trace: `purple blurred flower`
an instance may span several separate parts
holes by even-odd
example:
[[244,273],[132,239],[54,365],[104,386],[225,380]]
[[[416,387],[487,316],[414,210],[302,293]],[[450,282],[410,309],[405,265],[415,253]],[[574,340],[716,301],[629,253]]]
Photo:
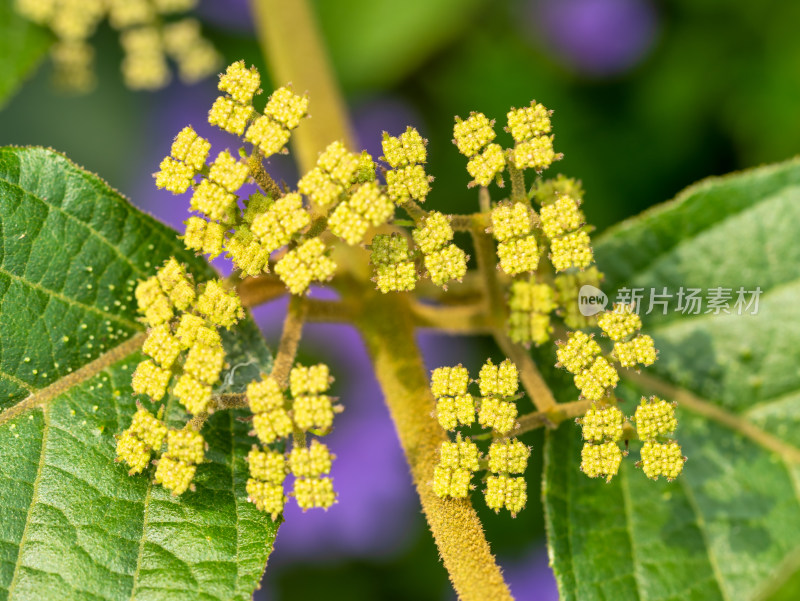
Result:
[[542,37],[547,48],[571,68],[581,73],[594,76],[607,76],[626,71],[640,62],[654,44],[657,25],[657,14],[650,0],[531,0],[528,21],[532,23],[537,35]]

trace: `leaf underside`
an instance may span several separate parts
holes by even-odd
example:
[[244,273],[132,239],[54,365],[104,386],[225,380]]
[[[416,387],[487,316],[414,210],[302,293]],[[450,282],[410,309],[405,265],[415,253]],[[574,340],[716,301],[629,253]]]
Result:
[[[733,305],[738,287],[762,290],[758,315],[714,314],[685,315],[674,311],[677,301],[673,296],[667,316],[658,305],[649,316],[642,307],[644,330],[655,338],[660,360],[646,371],[678,396],[687,392],[696,400],[680,405],[677,437],[688,460],[683,474],[673,483],[648,481],[633,464],[638,460],[640,444],[633,443],[619,475],[610,483],[588,479],[579,471],[580,431],[569,423],[548,434],[544,486],[550,553],[563,600],[749,601],[759,599],[798,598],[800,558],[800,369],[800,277],[797,270],[800,257],[800,164],[798,160],[702,182],[681,194],[676,200],[619,226],[597,240],[597,261],[606,278],[603,288],[612,300],[621,287],[655,289],[676,294],[679,288],[733,288]],[[641,395],[652,395],[651,386],[624,376],[618,391],[624,412],[631,416]]]
[[[130,375],[143,356],[136,350],[144,329],[136,320],[133,285],[174,254],[201,280],[213,276],[209,266],[184,251],[174,232],[137,210],[97,177],[82,170],[55,152],[37,148],[1,148],[0,153],[0,481],[0,600],[127,600],[249,600],[262,574],[278,526],[246,501],[247,468],[244,459],[251,443],[240,414],[224,410],[211,416],[203,432],[209,445],[208,462],[198,467],[197,490],[174,499],[161,486],[149,485],[154,468],[131,478],[123,465],[115,463],[115,434],[129,425],[137,398],[130,388]],[[261,371],[269,371],[272,359],[251,319],[223,337],[234,377],[223,384],[225,392],[238,392]],[[176,427],[187,419],[180,405],[171,395],[165,398],[167,420]],[[151,402],[139,397],[150,410],[156,410]]]

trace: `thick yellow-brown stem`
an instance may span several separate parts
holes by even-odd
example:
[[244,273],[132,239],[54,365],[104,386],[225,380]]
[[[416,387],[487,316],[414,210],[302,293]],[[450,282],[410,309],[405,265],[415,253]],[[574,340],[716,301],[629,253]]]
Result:
[[484,535],[478,516],[468,500],[441,499],[434,494],[431,485],[435,465],[438,461],[438,447],[447,437],[434,418],[434,401],[428,386],[428,377],[414,339],[412,316],[405,299],[399,295],[379,296],[375,293],[367,293],[368,297],[362,310],[358,312],[357,324],[363,336],[409,464],[425,515],[454,588],[462,601],[496,601],[512,599]]
[[316,162],[318,154],[329,142],[340,140],[354,150],[353,136],[345,117],[346,109],[327,57],[317,23],[307,0],[252,0],[252,4],[259,41],[270,68],[275,83],[279,86],[291,81],[297,93],[308,92],[311,99],[309,110],[310,117],[294,132],[292,139],[300,170],[304,172],[310,170]]

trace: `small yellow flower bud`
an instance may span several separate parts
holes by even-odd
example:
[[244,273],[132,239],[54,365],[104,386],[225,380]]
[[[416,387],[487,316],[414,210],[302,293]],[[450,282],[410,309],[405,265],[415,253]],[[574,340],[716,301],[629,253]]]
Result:
[[278,384],[273,378],[268,376],[261,381],[249,383],[246,390],[246,394],[251,411],[256,414],[283,408],[285,402],[285,398]]
[[244,227],[239,227],[233,237],[229,238],[225,246],[226,251],[232,260],[235,268],[239,269],[242,273],[250,276],[254,276],[258,275],[264,271],[268,271],[268,263],[270,251],[257,241],[251,230]]
[[318,395],[316,396],[300,396],[295,398],[292,405],[294,422],[300,430],[305,431],[312,429],[326,431],[331,428],[334,416],[331,398],[326,395]]
[[260,481],[250,478],[246,484],[246,491],[248,495],[248,501],[252,502],[260,511],[270,514],[273,520],[277,519],[278,515],[282,513],[286,499],[282,484],[275,484]]
[[295,478],[294,493],[298,506],[305,511],[312,508],[329,508],[336,502],[336,494],[333,489],[332,479],[328,477],[320,478]]
[[593,404],[583,417],[577,420],[582,426],[582,435],[584,440],[592,442],[600,442],[605,440],[613,442],[617,442],[622,438],[624,417],[621,411],[615,406],[609,406],[599,409]]
[[253,418],[253,426],[259,440],[264,444],[270,444],[280,438],[284,438],[290,435],[293,430],[292,422],[286,410],[282,408],[279,408],[264,412],[255,414]]
[[544,313],[549,313],[554,310],[556,306],[553,289],[548,284],[537,284],[523,280],[517,280],[511,283],[511,294],[509,302],[509,307],[511,311],[518,311]]
[[171,148],[171,156],[191,167],[194,171],[198,171],[203,168],[209,153],[211,146],[209,141],[201,137],[195,132],[191,126],[186,126],[177,135]]
[[292,237],[310,223],[310,216],[308,212],[303,206],[302,196],[297,193],[289,193],[277,200],[264,212],[254,217],[251,230],[260,240],[264,248],[270,253],[275,250],[289,243]]
[[164,455],[159,459],[155,474],[155,482],[162,485],[171,492],[174,497],[183,494],[190,486],[196,472],[196,466],[188,464],[182,461],[173,459]]
[[327,391],[330,387],[331,379],[329,367],[325,364],[319,364],[307,367],[298,365],[290,370],[290,389],[292,396],[296,397],[305,394],[319,394]]
[[286,476],[286,460],[283,454],[272,450],[263,451],[253,448],[248,454],[247,461],[251,477],[261,481],[270,482],[274,484],[282,484]]
[[336,264],[325,254],[325,244],[318,238],[313,238],[305,242],[298,248],[288,252],[275,266],[275,272],[285,284],[291,293],[296,295],[305,293],[312,281],[327,281],[332,277],[336,269]]
[[351,245],[358,244],[362,242],[369,227],[369,222],[351,209],[348,203],[340,203],[328,219],[328,225],[332,233]]
[[437,421],[444,430],[449,431],[454,431],[458,424],[455,402],[455,399],[448,397],[440,397],[436,403],[436,411]]
[[431,178],[426,174],[422,165],[412,165],[386,172],[387,193],[391,199],[397,203],[401,204],[411,199],[423,202],[425,201],[430,190],[430,184]]
[[210,167],[209,174],[209,179],[220,185],[229,192],[236,192],[244,183],[249,173],[248,165],[237,161],[227,150],[219,153],[217,157]]
[[459,461],[459,467],[473,472],[479,470],[479,456],[480,456],[477,445],[473,442],[469,440],[462,440],[459,434],[456,443],[458,451]]
[[186,410],[193,415],[197,415],[208,411],[211,400],[211,386],[203,383],[188,373],[185,373],[180,376],[174,389],[174,393]]
[[158,451],[161,447],[164,439],[167,435],[168,429],[166,425],[143,407],[140,406],[134,416],[130,426],[127,431],[143,442],[148,448]]
[[412,237],[417,245],[424,254],[429,254],[442,248],[452,240],[454,234],[451,226],[449,217],[437,211],[431,211],[425,219],[423,227],[414,229],[412,233]]
[[234,220],[234,216],[236,209],[236,197],[233,193],[227,192],[222,186],[204,178],[196,188],[191,199],[191,209],[200,212],[204,214],[213,221],[229,222]]
[[221,58],[219,54],[211,43],[202,37],[200,23],[195,19],[187,18],[175,22],[165,23],[162,27],[164,47],[167,53],[174,58],[177,63],[180,77],[183,82],[190,84],[195,83],[207,77],[217,71]]
[[309,448],[294,447],[289,457],[289,464],[292,474],[298,477],[316,477],[330,473],[333,457],[326,445],[313,440]]
[[375,181],[376,177],[375,168],[375,164],[371,155],[365,150],[359,156],[359,167],[355,177],[355,183],[364,183],[372,181]]
[[375,265],[389,265],[398,263],[406,260],[410,257],[408,241],[404,236],[393,234],[391,235],[377,235],[372,239],[370,260]]
[[597,357],[590,367],[579,373],[574,376],[574,380],[576,385],[581,391],[584,398],[595,401],[602,399],[606,394],[606,389],[615,387],[619,381],[619,377],[617,371],[604,357]]
[[621,305],[615,305],[613,311],[607,311],[600,315],[598,319],[598,325],[606,335],[614,341],[621,341],[641,329],[642,324],[641,319],[638,314],[634,313],[629,306]]
[[568,196],[576,200],[579,204],[583,201],[584,193],[581,182],[572,178],[560,174],[554,178],[538,181],[534,186],[534,199],[542,206],[553,203],[559,198],[563,196]]
[[195,342],[214,347],[221,346],[221,340],[218,332],[214,329],[206,327],[205,322],[202,318],[188,313],[182,315],[178,324],[175,334],[183,349],[188,349],[193,346]]
[[394,169],[412,164],[426,163],[426,156],[425,141],[416,129],[409,126],[404,133],[397,137],[390,136],[387,132],[383,132],[382,146],[384,154],[383,159]]
[[496,473],[512,473],[521,474],[526,470],[528,459],[530,455],[530,448],[517,439],[513,438],[510,440],[494,441],[489,448],[489,470]]
[[549,315],[543,313],[531,312],[511,312],[509,316],[508,325],[508,332],[509,336],[514,342],[525,345],[532,343],[538,346],[549,340],[552,329]]
[[442,286],[452,279],[460,282],[466,273],[468,257],[465,252],[454,244],[448,244],[443,248],[425,255],[424,262],[427,271],[432,283],[438,286]]
[[638,437],[642,440],[646,440],[655,439],[656,437],[670,434],[675,431],[677,424],[674,405],[656,397],[651,397],[649,400],[643,397],[639,406],[637,407],[634,418]]
[[195,299],[195,290],[194,285],[182,264],[178,263],[173,257],[165,263],[165,264],[156,274],[162,289],[168,296],[172,304],[180,311],[186,311]]
[[541,172],[550,166],[553,162],[562,158],[562,154],[555,154],[553,147],[553,136],[540,136],[524,142],[518,143],[513,150],[513,159],[515,166],[519,169],[534,168],[537,172]]
[[374,227],[384,224],[394,215],[394,206],[385,195],[381,194],[379,186],[374,182],[370,182],[360,186],[350,198],[347,202],[351,209],[365,219]]
[[205,288],[198,298],[196,306],[197,311],[215,326],[229,328],[236,324],[245,315],[238,295],[233,291],[226,291],[218,280],[212,280],[206,283]]
[[275,121],[266,116],[260,116],[249,126],[245,135],[245,140],[259,147],[263,154],[268,157],[279,152],[284,148],[290,137],[290,131]]
[[146,444],[129,431],[125,431],[117,437],[116,452],[118,460],[124,461],[130,468],[129,475],[134,475],[142,472],[147,466],[151,457],[151,451]]
[[581,331],[569,332],[567,342],[557,341],[557,356],[559,364],[573,374],[579,373],[592,363],[595,357],[601,353],[601,349],[597,342],[590,336]]
[[500,260],[499,264],[502,270],[509,275],[515,275],[526,272],[535,272],[537,268],[540,256],[538,245],[536,241],[535,236],[532,234],[525,237],[517,238],[499,243],[497,249],[497,254]]
[[479,376],[479,381],[480,391],[482,396],[488,396],[509,397],[515,395],[518,389],[519,381],[519,373],[517,368],[511,360],[506,359],[496,367],[490,359],[482,366]]
[[349,186],[354,180],[359,167],[359,156],[348,151],[342,142],[336,141],[327,146],[326,148],[320,155],[317,162],[317,166],[330,177],[332,181],[343,186]]
[[455,469],[441,466],[437,466],[434,470],[433,490],[436,495],[442,498],[450,497],[455,498],[465,498],[469,495],[470,483],[472,474],[469,470],[458,468]]
[[576,200],[568,196],[562,196],[551,204],[542,206],[540,213],[543,231],[548,238],[553,239],[578,229],[585,224],[585,217],[580,209]]
[[261,82],[258,70],[254,67],[247,69],[244,61],[238,61],[228,66],[225,73],[220,78],[218,89],[228,94],[237,102],[243,105],[251,105],[253,97],[259,90]]
[[300,179],[298,183],[298,190],[307,196],[317,205],[324,208],[336,202],[345,190],[344,186],[333,181],[328,174],[318,167],[315,167]]
[[504,474],[496,476],[494,475],[489,476],[486,481],[487,487],[485,491],[485,499],[487,506],[497,512],[504,507],[515,517],[526,505],[527,499],[526,483],[523,477],[511,477]]
[[273,203],[273,200],[269,197],[259,192],[254,192],[245,202],[245,209],[242,215],[243,219],[248,225],[252,225],[255,218],[269,209]]
[[392,265],[382,265],[377,267],[376,272],[375,281],[378,289],[383,293],[387,293],[393,291],[409,291],[414,289],[418,278],[418,274],[415,264],[409,260]]
[[200,344],[195,344],[189,351],[184,366],[185,371],[204,384],[213,385],[219,380],[219,375],[224,364],[225,353],[221,346],[216,347],[212,347]]
[[562,273],[555,276],[554,281],[565,324],[571,329],[581,329],[596,325],[597,320],[596,316],[584,316],[580,311],[578,296],[580,289],[585,285],[600,286],[603,276],[594,265],[584,271],[571,273]]
[[447,441],[443,441],[440,446],[439,453],[439,465],[448,468],[458,468],[460,461],[458,443]]
[[524,203],[518,202],[511,204],[500,204],[491,211],[492,232],[496,240],[503,242],[530,234],[532,228],[530,210]]
[[431,382],[431,388],[433,395],[437,398],[445,396],[457,396],[467,394],[467,388],[469,384],[469,374],[466,368],[460,365],[453,367],[443,367],[437,368],[432,371]]
[[467,166],[467,170],[477,184],[483,186],[488,186],[505,167],[505,157],[502,148],[497,144],[491,143],[481,153],[476,155],[469,159]]
[[663,444],[652,441],[646,441],[641,450],[641,460],[640,464],[646,477],[653,480],[657,480],[659,476],[664,476],[668,481],[672,481],[682,472],[686,459],[682,454],[680,445],[673,440]]
[[157,188],[165,188],[174,194],[181,194],[187,191],[191,184],[194,174],[194,170],[189,166],[170,157],[165,157],[160,165],[160,171],[155,174]]
[[167,449],[166,454],[170,457],[184,462],[188,464],[198,464],[203,462],[205,457],[205,441],[202,435],[198,432],[189,428],[185,428],[180,430],[170,430],[167,434]]
[[590,266],[594,259],[590,239],[587,233],[581,230],[551,240],[551,246],[550,259],[556,271],[563,271],[572,267],[576,267],[580,269],[584,269]]
[[165,394],[172,374],[169,370],[158,367],[152,361],[146,360],[138,364],[138,365],[132,377],[132,387],[135,393],[140,394],[145,394],[155,401],[161,400]]
[[471,158],[496,137],[496,134],[493,129],[493,125],[484,114],[476,112],[472,112],[469,118],[465,120],[456,117],[456,122],[454,128],[454,141],[460,153]]
[[653,364],[657,357],[657,352],[655,348],[653,339],[648,335],[640,335],[632,340],[634,348],[637,362],[645,366],[649,366]]
[[241,137],[244,132],[246,125],[254,110],[252,106],[244,105],[224,96],[221,96],[216,99],[209,112],[208,117],[208,121],[210,125],[216,126],[223,130]]
[[164,55],[159,32],[152,26],[129,29],[120,35],[120,41],[125,53],[121,67],[125,84],[132,89],[142,89],[153,90],[163,87],[169,82],[171,75]]
[[216,222],[209,222],[199,217],[192,216],[185,222],[186,226],[186,232],[183,238],[186,248],[208,255],[212,259],[221,254],[224,239],[225,227]]
[[296,128],[301,120],[307,113],[309,101],[307,96],[300,96],[296,95],[287,87],[281,87],[271,94],[264,110],[264,114],[283,126],[289,130]]
[[551,132],[551,125],[550,116],[553,112],[547,110],[543,105],[532,101],[530,106],[519,109],[513,109],[507,113],[508,126],[507,128],[516,142],[523,142],[531,139]]
[[505,434],[513,429],[518,413],[517,407],[513,402],[503,401],[493,397],[489,397],[482,400],[480,409],[478,413],[478,421],[481,426],[485,428],[491,428],[500,434]]
[[158,365],[168,370],[174,363],[180,352],[180,344],[177,338],[172,335],[168,324],[161,324],[154,327],[149,331],[142,348],[143,352],[154,359]]
[[581,457],[581,469],[589,478],[605,477],[608,482],[618,473],[623,454],[620,448],[613,442],[607,442],[600,444],[594,444],[586,442],[582,448]]

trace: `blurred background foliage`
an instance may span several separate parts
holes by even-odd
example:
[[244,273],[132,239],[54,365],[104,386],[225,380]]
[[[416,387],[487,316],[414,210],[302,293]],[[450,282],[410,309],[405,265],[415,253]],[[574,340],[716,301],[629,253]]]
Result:
[[[427,204],[443,211],[466,212],[477,209],[475,192],[466,188],[465,160],[451,145],[453,116],[479,110],[504,125],[506,111],[535,99],[554,109],[555,146],[566,158],[550,170],[581,178],[585,187],[587,216],[600,230],[667,199],[697,179],[791,157],[800,151],[800,35],[800,4],[794,0],[411,0],[401,3],[370,0],[317,0],[315,4],[334,66],[349,103],[360,143],[378,157],[381,130],[396,134],[412,123],[429,139],[429,172],[437,177]],[[378,390],[357,339],[352,338],[353,356],[342,357],[330,340],[347,335],[322,326],[312,329],[306,359],[338,362],[338,390],[349,409],[330,445],[340,453],[342,501],[326,515],[286,516],[260,599],[435,600],[453,597],[422,517]],[[189,87],[175,83],[159,93],[133,93],[123,87],[119,70],[121,54],[115,33],[105,27],[95,36],[99,86],[87,96],[65,96],[51,86],[47,62],[0,110],[0,144],[35,144],[53,147],[103,177],[145,209],[179,228],[188,202],[155,189],[151,177],[177,131],[188,122],[224,146],[233,140],[201,126],[215,94],[213,80]],[[535,447],[529,478],[530,506],[515,520],[480,509],[490,539],[518,599],[556,599],[555,587],[546,565],[539,491],[541,433],[532,433],[526,441]],[[198,11],[206,32],[229,61],[243,58],[268,73],[256,44],[246,0],[205,0]],[[422,344],[430,366],[463,362],[477,372],[483,357],[496,351],[487,343],[425,336]],[[270,341],[277,337],[280,305],[260,309],[257,316]],[[269,165],[277,176],[293,184],[295,175],[290,161],[281,159]],[[360,462],[374,445],[391,447],[370,464],[368,474]],[[15,63],[0,42],[0,67]],[[0,0],[0,14],[7,18],[10,0]]]

